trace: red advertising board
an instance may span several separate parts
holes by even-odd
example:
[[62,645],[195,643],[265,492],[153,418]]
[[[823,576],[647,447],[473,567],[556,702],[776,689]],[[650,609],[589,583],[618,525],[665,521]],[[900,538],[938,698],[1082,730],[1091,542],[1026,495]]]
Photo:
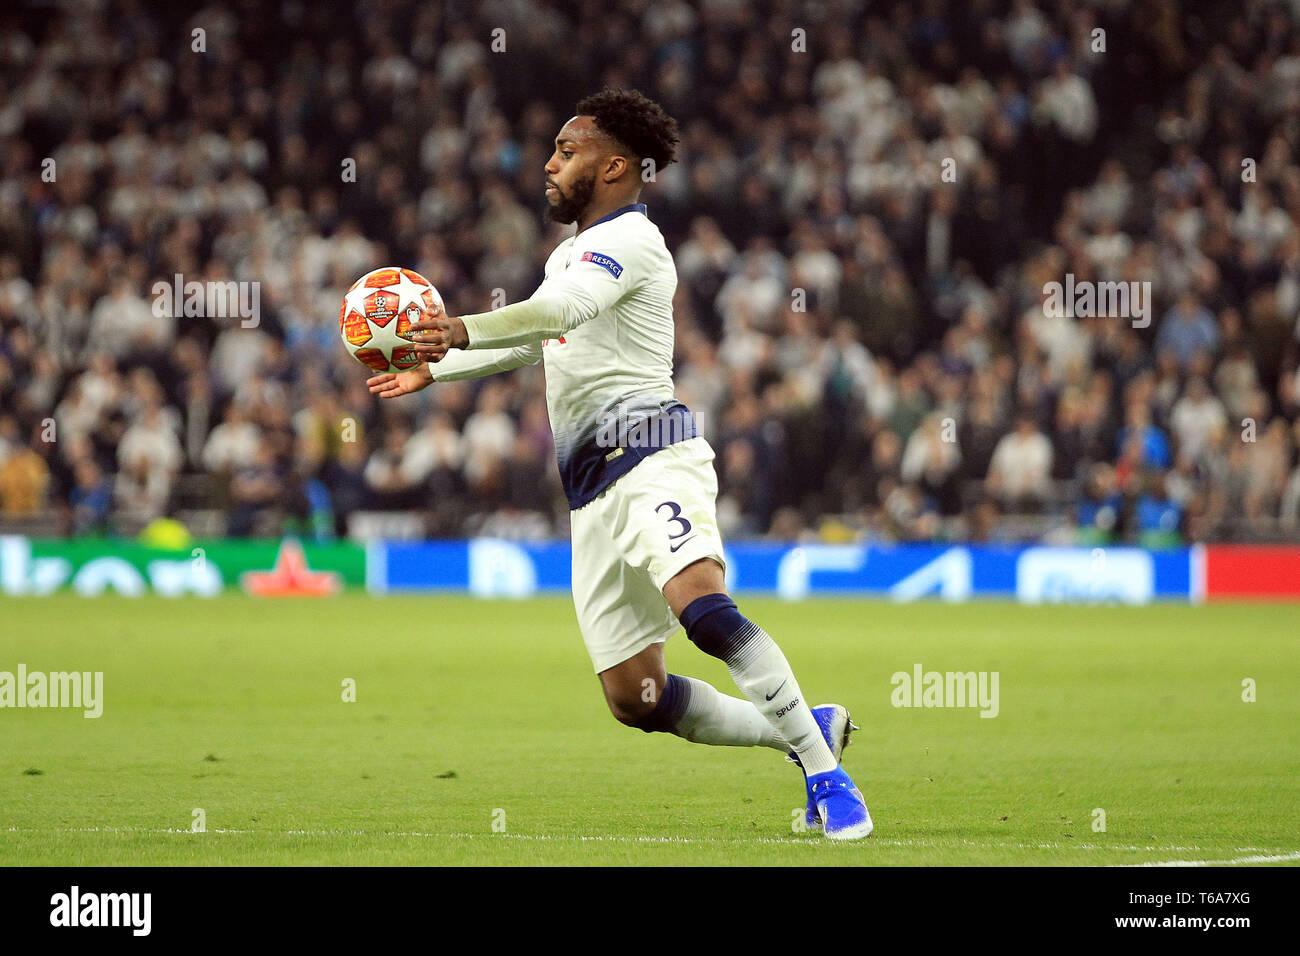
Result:
[[1208,545],[1204,547],[1205,569],[1205,596],[1207,600],[1253,598],[1300,598],[1300,547],[1237,545]]

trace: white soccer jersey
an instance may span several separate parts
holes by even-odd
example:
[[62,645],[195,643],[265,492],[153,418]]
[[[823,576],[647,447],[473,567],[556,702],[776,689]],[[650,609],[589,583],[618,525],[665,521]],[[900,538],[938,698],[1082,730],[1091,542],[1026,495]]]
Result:
[[675,268],[660,231],[647,217],[644,204],[632,204],[610,214],[558,245],[547,261],[544,281],[528,300],[489,313],[462,317],[471,343],[468,351],[451,350],[441,361],[430,366],[435,382],[475,377],[545,360],[549,412],[561,477],[571,508],[580,508],[647,455],[697,434],[688,409],[674,399],[672,377],[674,330],[672,303],[677,281]]

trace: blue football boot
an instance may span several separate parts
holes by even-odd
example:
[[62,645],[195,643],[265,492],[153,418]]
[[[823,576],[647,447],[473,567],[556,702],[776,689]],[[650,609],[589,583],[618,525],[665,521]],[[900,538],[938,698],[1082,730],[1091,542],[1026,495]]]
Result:
[[[835,760],[839,763],[844,749],[850,742],[850,734],[860,728],[852,722],[847,708],[837,704],[823,704],[812,708],[812,713]],[[822,829],[822,820],[813,797],[811,782],[805,776],[807,801],[804,820],[806,829],[814,831]],[[789,753],[786,758],[795,764],[802,766],[795,753]]]
[[838,840],[856,840],[868,837],[873,829],[873,824],[862,794],[841,766],[834,770],[808,777],[809,790],[820,816],[824,835],[828,838]]

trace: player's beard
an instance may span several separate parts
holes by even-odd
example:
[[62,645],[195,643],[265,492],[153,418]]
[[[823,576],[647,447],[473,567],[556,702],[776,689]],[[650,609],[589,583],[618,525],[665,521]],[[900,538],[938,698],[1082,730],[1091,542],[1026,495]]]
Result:
[[594,192],[596,178],[594,170],[588,178],[576,180],[572,185],[570,193],[566,196],[562,189],[556,184],[557,201],[554,205],[548,204],[547,218],[562,224],[570,224],[577,221],[590,203]]

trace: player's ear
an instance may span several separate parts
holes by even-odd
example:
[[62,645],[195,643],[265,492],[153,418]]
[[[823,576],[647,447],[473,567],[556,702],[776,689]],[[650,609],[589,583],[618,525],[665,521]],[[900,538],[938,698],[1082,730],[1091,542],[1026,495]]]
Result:
[[627,166],[627,161],[625,157],[618,155],[614,155],[609,158],[606,165],[606,170],[604,178],[607,183],[617,181],[622,175]]

